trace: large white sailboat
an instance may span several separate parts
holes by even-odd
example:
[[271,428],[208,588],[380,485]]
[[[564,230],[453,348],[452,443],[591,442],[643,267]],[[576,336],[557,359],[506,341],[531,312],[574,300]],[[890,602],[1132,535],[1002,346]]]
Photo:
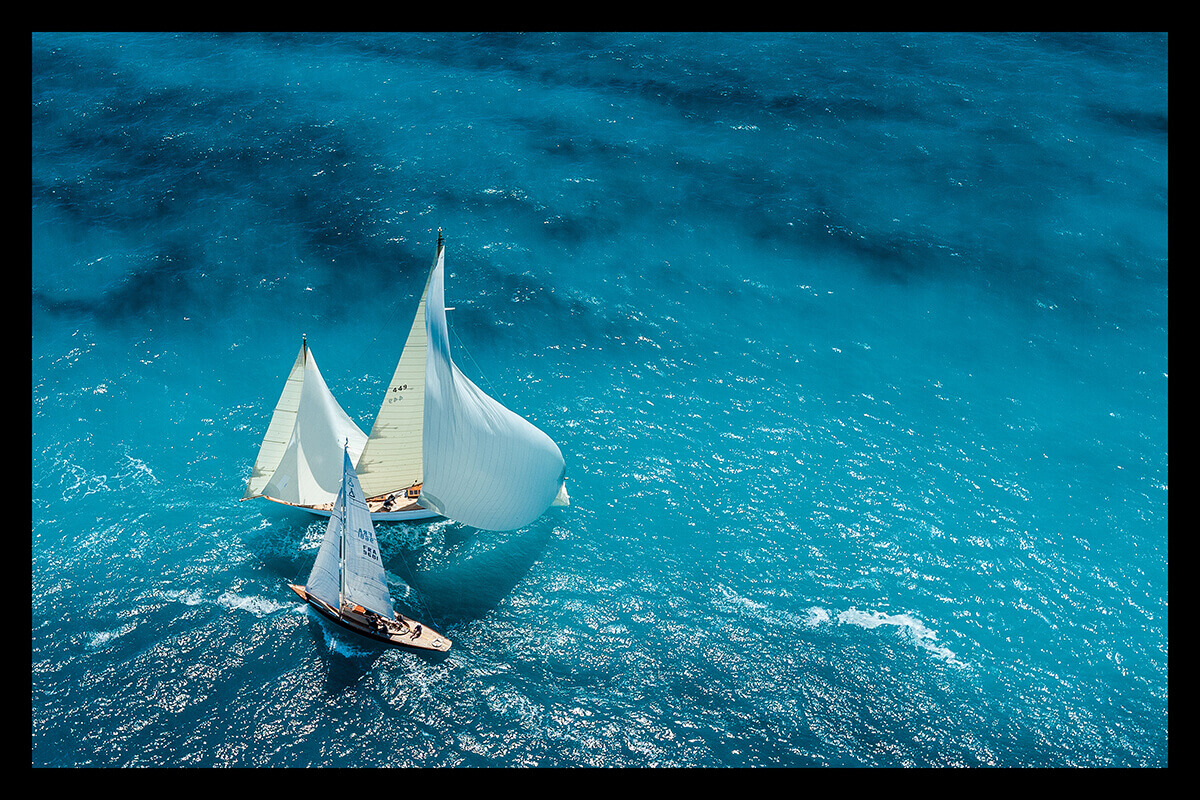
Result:
[[341,487],[335,501],[322,543],[307,582],[304,586],[289,584],[290,588],[321,614],[335,623],[368,637],[391,645],[447,652],[452,644],[449,639],[429,626],[395,611],[370,514],[346,445],[343,451]]
[[565,484],[565,463],[559,448],[544,432],[491,398],[462,373],[451,358],[444,291],[444,245],[439,228],[437,252],[404,347],[369,435],[363,433],[332,396],[305,340],[291,370],[268,427],[242,500],[261,497],[324,516],[331,515],[342,479],[340,460],[343,450],[354,463],[373,520],[417,520],[443,516],[480,529],[507,530],[527,526],[551,505],[570,504]]

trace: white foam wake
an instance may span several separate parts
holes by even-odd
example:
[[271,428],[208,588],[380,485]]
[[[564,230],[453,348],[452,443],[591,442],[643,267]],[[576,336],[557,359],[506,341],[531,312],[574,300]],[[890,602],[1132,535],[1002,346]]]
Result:
[[288,607],[276,601],[261,596],[249,595],[239,595],[231,591],[226,591],[216,601],[221,605],[232,610],[239,610],[249,612],[260,619]]
[[957,666],[966,666],[950,649],[938,643],[936,631],[929,628],[920,620],[908,614],[889,614],[881,612],[864,611],[854,608],[839,612],[834,616],[826,609],[819,606],[812,606],[799,613],[779,611],[765,604],[743,596],[725,586],[718,586],[718,603],[728,611],[753,617],[767,624],[782,625],[795,628],[815,628],[836,619],[838,625],[852,625],[866,629],[893,628],[900,635],[905,637],[917,647],[950,664]]
[[886,626],[896,627],[900,633],[910,639],[914,645],[929,652],[948,663],[958,666],[965,666],[951,650],[937,643],[936,631],[929,629],[919,620],[907,614],[886,614],[882,612],[867,612],[852,608],[837,614],[837,624],[849,624],[868,629],[874,629]]

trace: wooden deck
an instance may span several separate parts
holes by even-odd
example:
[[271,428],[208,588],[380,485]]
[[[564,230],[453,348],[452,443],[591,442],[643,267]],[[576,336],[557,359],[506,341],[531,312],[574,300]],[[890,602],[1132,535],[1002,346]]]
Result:
[[[438,518],[440,515],[419,505],[415,500],[411,500],[405,497],[404,489],[390,494],[367,499],[366,503],[374,521],[415,521]],[[328,517],[332,514],[333,503],[302,505],[264,495],[260,495],[269,501],[324,517]]]
[[304,587],[292,584],[288,584],[292,590],[324,616],[334,622],[366,637],[395,646],[445,652],[452,646],[451,640],[425,624],[396,612],[394,620],[386,621],[376,615],[353,609],[344,609],[341,613],[319,599],[308,594]]

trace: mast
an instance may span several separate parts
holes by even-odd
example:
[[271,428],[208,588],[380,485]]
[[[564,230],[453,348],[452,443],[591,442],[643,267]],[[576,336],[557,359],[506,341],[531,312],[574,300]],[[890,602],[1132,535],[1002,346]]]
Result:
[[[339,535],[339,615],[344,605],[346,573],[346,560],[345,538],[347,519],[347,506],[345,472],[345,468],[343,465],[343,478],[341,491],[342,495],[341,512],[341,519]],[[344,447],[344,459],[348,451],[348,439]]]

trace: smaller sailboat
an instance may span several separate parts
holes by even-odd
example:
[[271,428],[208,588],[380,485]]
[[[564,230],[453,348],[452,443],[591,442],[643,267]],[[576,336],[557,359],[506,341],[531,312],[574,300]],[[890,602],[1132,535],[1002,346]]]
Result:
[[289,584],[290,588],[327,619],[364,636],[390,645],[437,651],[448,651],[452,644],[449,639],[429,626],[395,611],[381,559],[379,544],[359,480],[353,465],[348,440],[343,450],[343,465],[341,487],[333,507],[321,546],[305,586]]

